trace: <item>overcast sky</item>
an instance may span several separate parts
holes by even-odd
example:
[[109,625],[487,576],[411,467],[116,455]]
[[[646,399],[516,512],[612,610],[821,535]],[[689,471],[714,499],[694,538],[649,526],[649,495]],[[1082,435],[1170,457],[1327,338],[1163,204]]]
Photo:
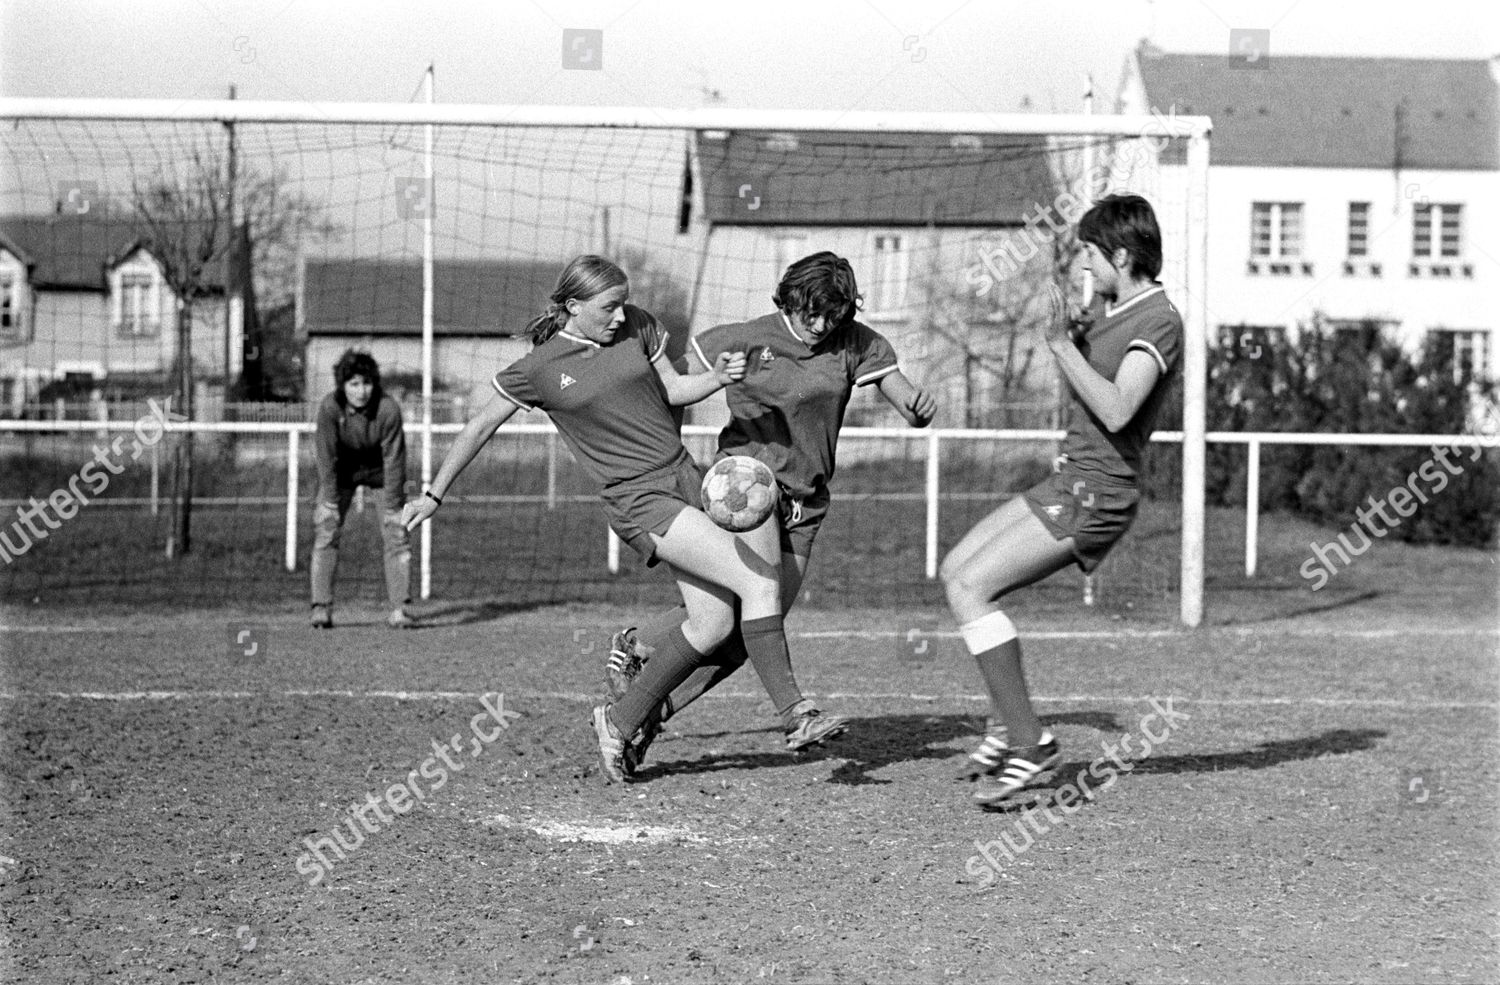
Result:
[[[1108,110],[1126,53],[1145,35],[1167,50],[1228,54],[1230,28],[1270,29],[1270,53],[1486,58],[1500,52],[1500,16],[1493,2],[1353,3],[1315,0],[1243,3],[1226,0],[1088,0],[1051,6],[1014,0],[768,0],[746,5],[693,0],[625,0],[621,2],[457,1],[428,4],[286,0],[230,3],[217,0],[2,0],[0,88],[4,95],[218,98],[235,82],[241,98],[324,101],[405,101],[413,97],[427,62],[434,61],[440,102],[696,106],[710,88],[735,107],[987,111],[1017,110],[1027,98],[1038,111],[1078,109],[1085,73],[1092,73]],[[602,30],[602,71],[565,70],[562,31],[572,28]]]

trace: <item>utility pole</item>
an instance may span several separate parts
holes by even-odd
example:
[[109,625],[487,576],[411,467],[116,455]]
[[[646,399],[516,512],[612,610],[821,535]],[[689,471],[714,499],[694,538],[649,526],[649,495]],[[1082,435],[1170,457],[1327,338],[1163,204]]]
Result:
[[[233,119],[225,122],[228,137],[227,156],[227,189],[225,206],[228,220],[227,248],[223,257],[224,325],[223,378],[223,398],[226,409],[231,399],[233,387],[232,369],[234,340],[234,290],[237,271],[235,261],[239,243],[236,216],[236,184],[237,154],[236,125]],[[230,83],[228,98],[233,101],[237,98],[235,85]],[[242,306],[245,299],[241,296]]]

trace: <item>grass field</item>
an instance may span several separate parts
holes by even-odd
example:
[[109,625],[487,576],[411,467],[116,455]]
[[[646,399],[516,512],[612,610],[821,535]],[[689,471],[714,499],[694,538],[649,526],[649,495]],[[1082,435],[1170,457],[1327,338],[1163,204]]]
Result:
[[[1267,523],[1263,579],[1236,577],[1235,517],[1217,515],[1207,628],[1181,630],[1166,563],[1172,516],[1164,510],[1137,527],[1133,556],[1112,560],[1099,607],[1082,608],[1074,575],[1014,597],[1032,684],[1066,754],[1058,782],[1091,792],[1026,814],[984,813],[952,779],[984,712],[977,675],[925,588],[872,610],[847,603],[861,583],[831,539],[789,633],[804,686],[856,722],[847,737],[808,757],[784,754],[758,682],[747,672],[674,721],[638,785],[604,786],[586,723],[609,631],[640,613],[602,602],[560,604],[454,584],[423,609],[428,629],[402,634],[381,629],[375,582],[354,580],[334,633],[306,629],[300,575],[267,576],[213,607],[131,598],[112,574],[36,603],[8,594],[0,671],[4,733],[0,891],[7,927],[1,979],[22,982],[835,982],[1047,981],[1467,982],[1500,980],[1499,611],[1493,554],[1381,544],[1315,594],[1294,574],[1310,539],[1333,536],[1285,519]],[[350,808],[405,782],[423,793],[407,813],[368,814],[357,845]],[[577,589],[654,596],[656,581],[634,574]],[[461,749],[441,788],[420,770],[456,735]],[[324,870],[308,849],[338,830],[351,849]],[[487,546],[474,527],[464,555],[480,571]],[[1152,713],[1154,701],[1177,712],[1166,736]],[[503,693],[504,731],[480,698]],[[375,557],[369,528],[349,543]],[[920,656],[907,642],[913,629],[927,636]]]

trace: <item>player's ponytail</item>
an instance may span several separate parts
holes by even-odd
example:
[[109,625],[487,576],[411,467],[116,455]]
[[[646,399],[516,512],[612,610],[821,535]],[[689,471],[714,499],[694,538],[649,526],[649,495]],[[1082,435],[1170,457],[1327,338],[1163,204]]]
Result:
[[571,316],[566,306],[568,300],[586,301],[612,288],[628,283],[628,278],[620,267],[606,258],[595,255],[580,255],[568,263],[559,276],[546,308],[528,323],[526,330],[535,345],[541,345],[566,326]]

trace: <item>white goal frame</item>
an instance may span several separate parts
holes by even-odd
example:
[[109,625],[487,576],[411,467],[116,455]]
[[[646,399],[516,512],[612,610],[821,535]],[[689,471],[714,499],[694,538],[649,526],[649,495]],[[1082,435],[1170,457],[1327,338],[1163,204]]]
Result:
[[[457,125],[695,130],[741,130],[983,134],[1069,137],[1183,137],[1186,142],[1186,242],[1185,302],[1181,590],[1181,621],[1192,628],[1201,624],[1204,612],[1204,567],[1206,430],[1205,423],[1207,331],[1207,192],[1212,120],[1202,116],[1173,116],[1168,133],[1159,117],[1142,115],[954,113],[742,109],[438,104],[328,103],[222,100],[0,98],[0,122],[28,119],[229,123],[396,124],[432,126]],[[429,399],[423,413],[423,485],[431,481],[432,426]],[[431,352],[432,307],[424,302],[423,352]],[[424,587],[430,566],[430,530],[423,526],[422,563]],[[430,358],[424,358],[424,393],[430,394]],[[427,167],[427,201],[434,202],[432,168]],[[428,210],[427,265],[431,267],[431,210]]]

